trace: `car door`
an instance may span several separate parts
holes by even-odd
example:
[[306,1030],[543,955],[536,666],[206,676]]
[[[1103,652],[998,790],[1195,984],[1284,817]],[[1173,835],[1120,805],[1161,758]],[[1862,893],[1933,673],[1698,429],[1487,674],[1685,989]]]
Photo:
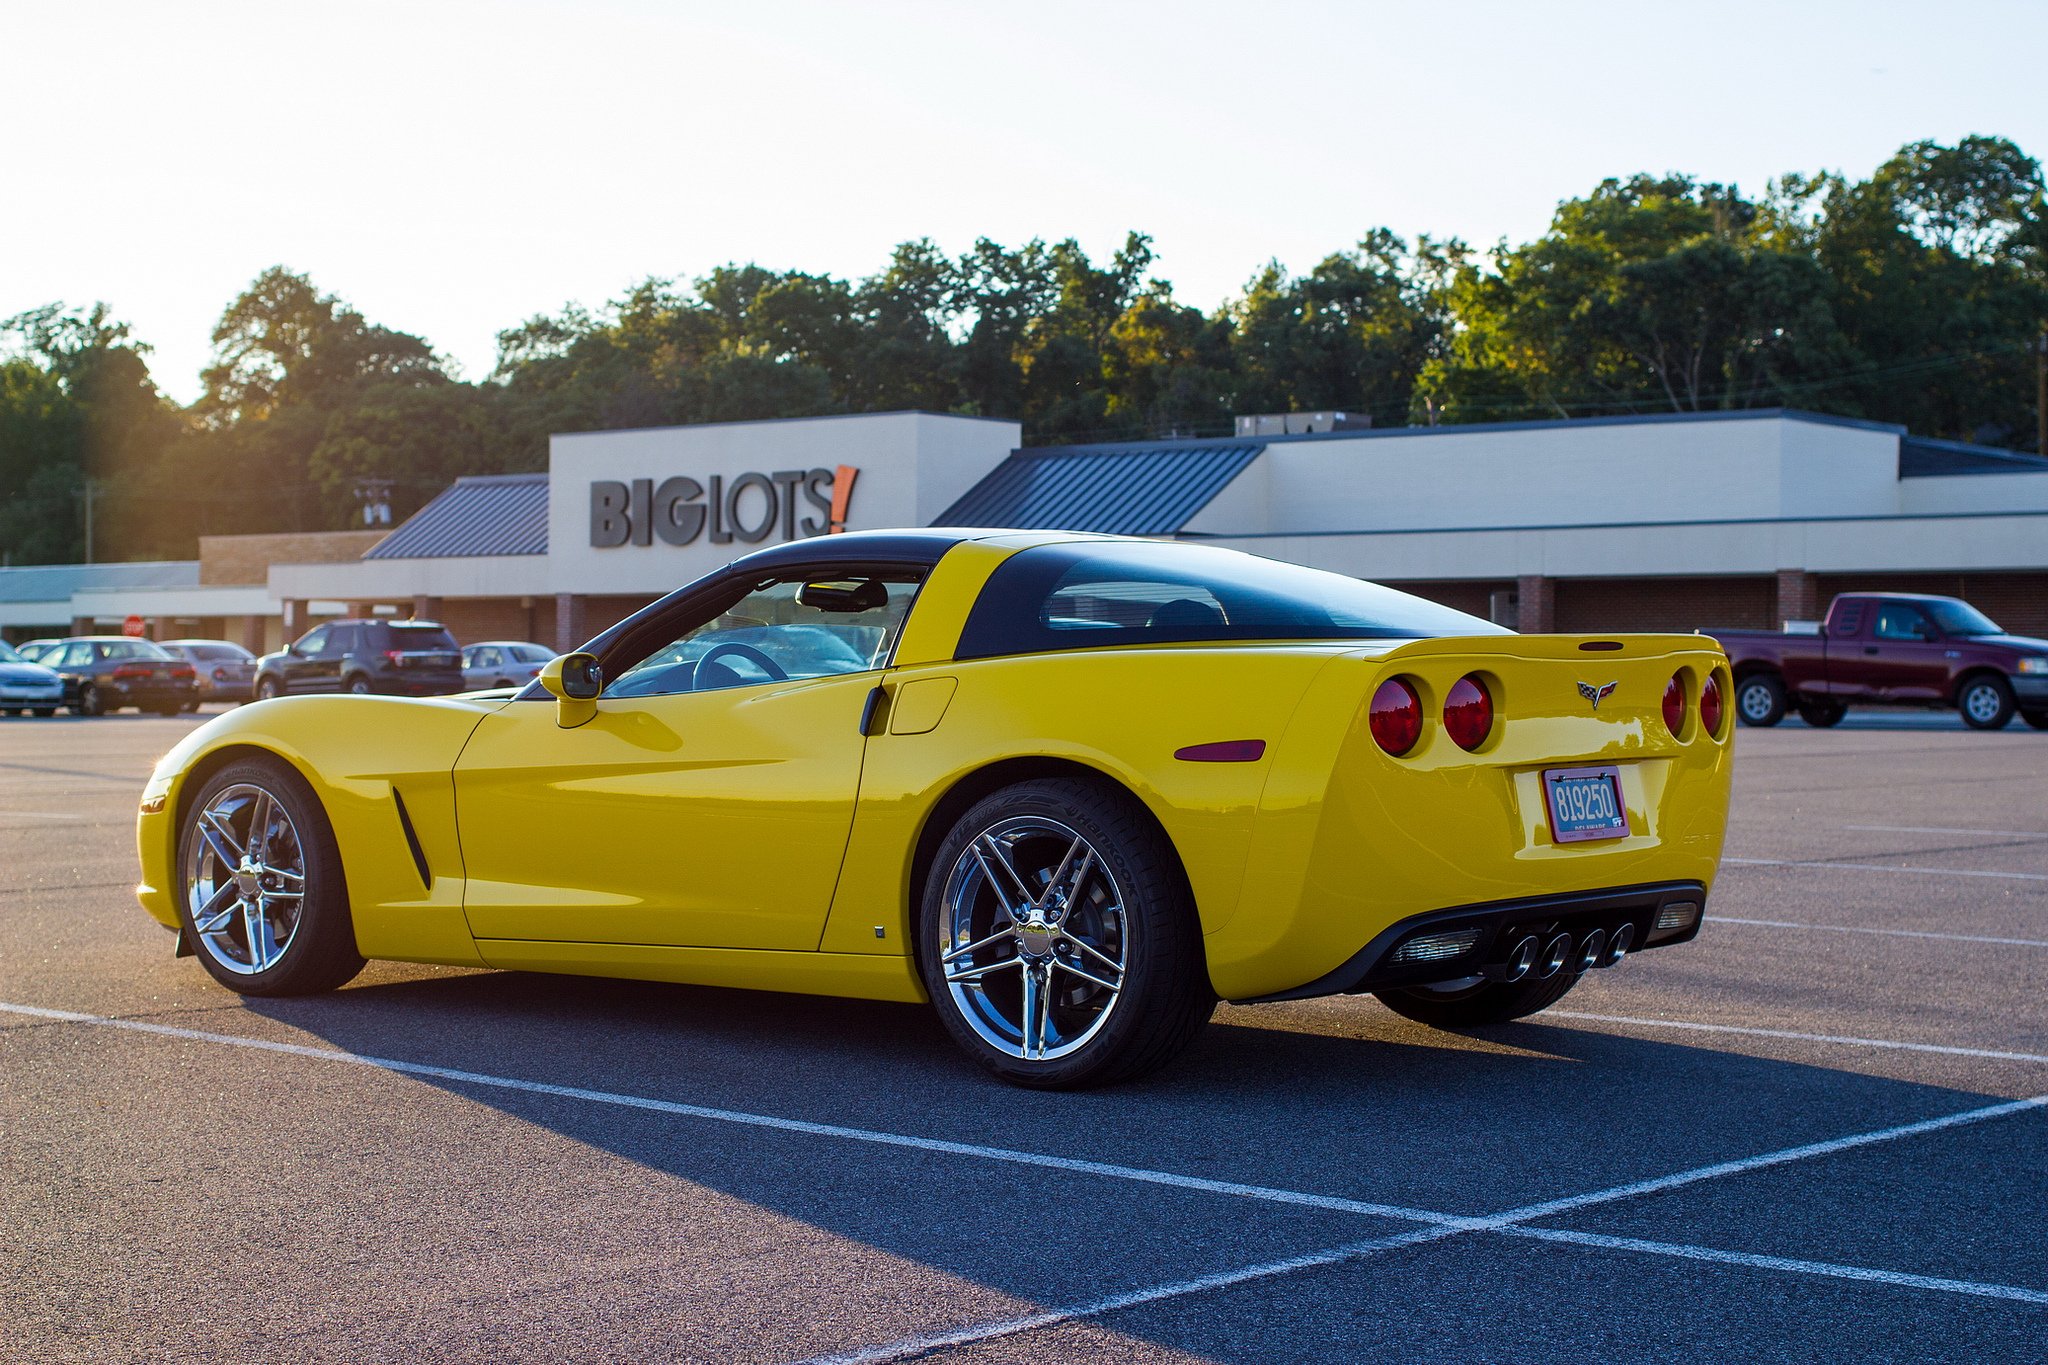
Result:
[[498,676],[495,670],[499,669],[499,650],[492,646],[478,646],[472,650],[464,668],[464,686],[473,689],[485,689],[494,685]]
[[323,624],[307,632],[291,645],[279,664],[282,689],[287,692],[307,691],[319,665],[319,655],[325,648],[333,627]]
[[1872,666],[1872,681],[1881,700],[1900,702],[1937,702],[1945,699],[1949,662],[1938,630],[1922,609],[1909,603],[1885,602],[1877,605],[1869,644],[1865,648],[1865,663]]
[[59,672],[64,685],[64,699],[67,704],[75,704],[79,701],[82,684],[90,679],[96,662],[95,646],[91,641],[76,640],[48,652],[45,659],[48,666]]
[[917,585],[907,573],[847,576],[841,568],[832,584],[861,583],[858,600],[820,595],[801,575],[716,589],[633,626],[604,657],[607,679],[594,719],[563,729],[552,698],[513,702],[480,722],[453,773],[467,874],[466,913],[477,938],[796,950],[816,949],[842,862],[864,754],[863,722]]

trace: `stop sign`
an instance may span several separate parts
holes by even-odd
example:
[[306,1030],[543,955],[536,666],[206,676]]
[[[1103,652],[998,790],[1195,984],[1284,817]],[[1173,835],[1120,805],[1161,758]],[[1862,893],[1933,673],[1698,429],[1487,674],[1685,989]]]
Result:
[[123,621],[123,634],[132,637],[141,637],[145,631],[145,619],[138,615],[128,615]]

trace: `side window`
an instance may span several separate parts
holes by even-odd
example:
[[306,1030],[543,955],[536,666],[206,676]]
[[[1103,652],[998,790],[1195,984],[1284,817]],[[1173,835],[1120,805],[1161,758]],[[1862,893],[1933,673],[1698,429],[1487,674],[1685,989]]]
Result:
[[1864,604],[1860,602],[1850,602],[1842,605],[1836,612],[1831,627],[1830,634],[1842,637],[1853,637],[1860,629],[1863,620]]
[[301,637],[294,646],[295,650],[301,654],[311,656],[319,656],[325,648],[331,627],[323,625],[311,630]]
[[361,650],[362,626],[340,625],[333,628],[325,647],[321,652],[323,657],[337,657]]
[[494,648],[485,647],[474,650],[471,666],[480,669],[495,668],[499,666],[499,651]]
[[64,649],[61,666],[67,668],[82,668],[92,663],[94,658],[93,646],[90,642],[79,641],[69,645]]
[[1874,632],[1878,639],[1898,641],[1920,641],[1934,638],[1934,632],[1923,614],[1916,608],[1899,605],[1883,605],[1878,608]]
[[723,609],[693,624],[618,675],[605,689],[605,696],[619,698],[677,694],[855,673],[886,666],[919,582],[907,573],[884,574],[777,580],[735,595]]

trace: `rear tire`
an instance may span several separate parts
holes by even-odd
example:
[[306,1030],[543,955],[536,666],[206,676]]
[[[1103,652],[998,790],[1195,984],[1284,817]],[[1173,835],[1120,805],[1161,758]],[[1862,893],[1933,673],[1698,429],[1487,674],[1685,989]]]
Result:
[[1737,716],[1745,725],[1766,728],[1777,725],[1786,714],[1787,700],[1783,683],[1776,675],[1768,673],[1751,674],[1736,684],[1735,694]]
[[1127,1079],[1161,1068],[1193,1041],[1214,1009],[1199,924],[1175,850],[1133,797],[1106,784],[1063,777],[1021,782],[985,797],[960,818],[937,851],[923,891],[918,922],[919,970],[943,1025],[956,1043],[986,1070],[1019,1086],[1072,1090]]
[[248,996],[291,996],[333,990],[356,976],[365,964],[356,946],[341,863],[331,826],[309,784],[281,760],[261,759],[230,764],[212,777],[185,809],[176,863],[181,928],[204,968],[221,985]]
[[2008,725],[2018,708],[2010,686],[2003,677],[1995,674],[1980,674],[1965,683],[1958,695],[1957,708],[1965,723],[1972,728],[1982,730],[1998,730]]
[[1529,979],[1514,983],[1492,982],[1457,992],[1436,992],[1424,987],[1374,992],[1384,1005],[1407,1018],[1441,1029],[1456,1029],[1503,1023],[1530,1015],[1554,1005],[1578,983],[1580,974],[1560,970],[1555,976],[1541,980]]
[[95,717],[107,714],[103,695],[94,683],[86,683],[81,686],[78,702],[74,709],[79,715]]
[[1807,725],[1817,728],[1830,728],[1838,724],[1846,714],[1847,706],[1839,701],[1827,700],[1805,700],[1798,705],[1798,714]]

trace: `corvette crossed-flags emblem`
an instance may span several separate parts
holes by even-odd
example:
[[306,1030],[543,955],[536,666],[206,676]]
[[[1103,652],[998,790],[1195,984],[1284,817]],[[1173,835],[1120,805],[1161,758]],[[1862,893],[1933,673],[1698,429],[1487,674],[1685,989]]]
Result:
[[1597,712],[1601,702],[1614,692],[1618,685],[1618,680],[1599,686],[1582,681],[1577,684],[1578,691],[1590,704],[1593,710]]

